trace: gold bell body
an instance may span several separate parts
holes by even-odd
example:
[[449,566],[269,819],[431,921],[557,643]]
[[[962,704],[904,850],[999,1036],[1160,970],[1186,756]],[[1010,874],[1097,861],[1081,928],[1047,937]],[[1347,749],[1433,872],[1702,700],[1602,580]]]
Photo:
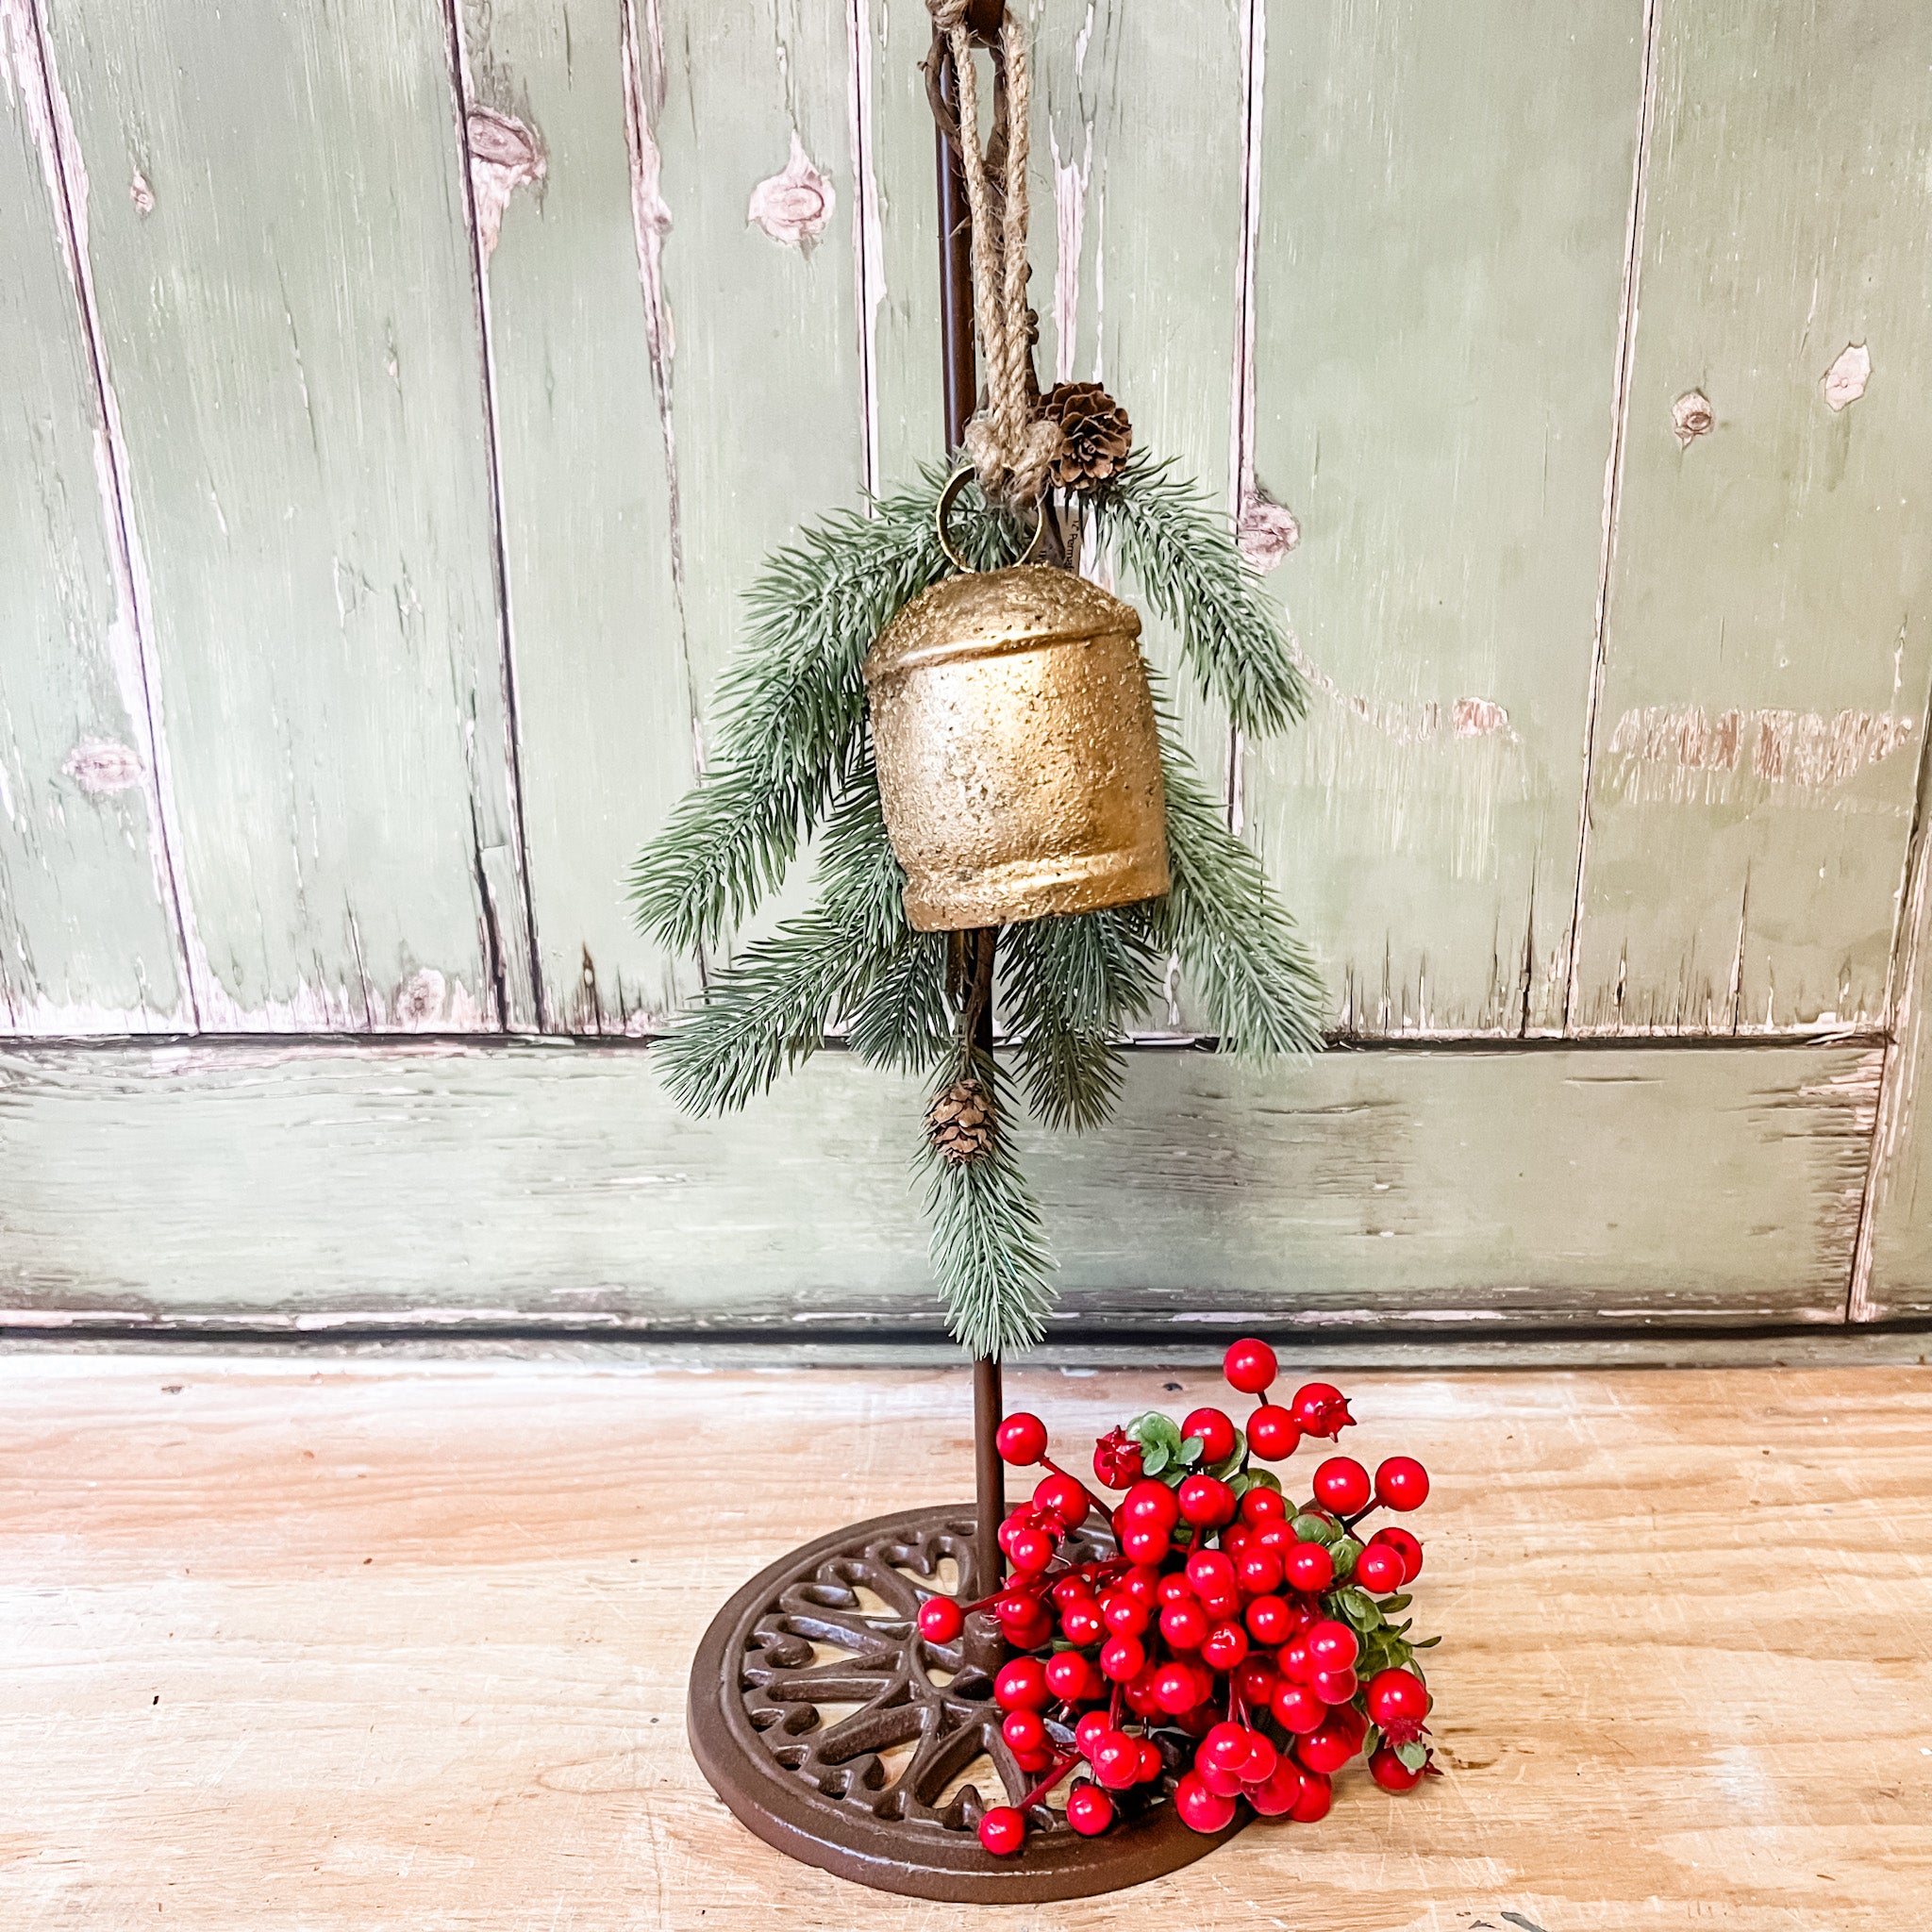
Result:
[[876,640],[863,664],[884,815],[893,849],[908,877],[904,898],[909,923],[919,931],[982,927],[1120,906],[1164,894],[1169,887],[1158,736],[1135,610],[1095,585],[1052,566],[1024,564],[947,577],[909,603]]

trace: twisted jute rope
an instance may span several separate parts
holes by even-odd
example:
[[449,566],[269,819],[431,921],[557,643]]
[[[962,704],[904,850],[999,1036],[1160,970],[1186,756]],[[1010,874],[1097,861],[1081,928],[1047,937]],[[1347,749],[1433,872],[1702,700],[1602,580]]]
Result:
[[938,30],[946,36],[957,75],[959,106],[959,142],[971,217],[975,322],[985,362],[987,404],[967,425],[962,441],[988,495],[1024,505],[1040,499],[1063,436],[1058,423],[1034,414],[1027,284],[1029,75],[1024,27],[1008,6],[1000,30],[1007,86],[995,98],[995,115],[1005,108],[1004,205],[996,217],[987,150],[980,142],[978,80],[966,20],[967,0],[926,0]]

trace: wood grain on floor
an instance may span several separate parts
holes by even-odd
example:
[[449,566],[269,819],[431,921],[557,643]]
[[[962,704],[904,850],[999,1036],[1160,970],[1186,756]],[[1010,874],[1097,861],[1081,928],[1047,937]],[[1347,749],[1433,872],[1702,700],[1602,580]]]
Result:
[[[0,1924],[8,1929],[174,1926],[203,1932],[603,1932],[607,1929],[798,1927],[1172,1928],[1172,1932],[1524,1932],[1699,1926],[1785,1932],[1908,1932],[1932,1907],[1932,1371],[1898,1369],[1350,1376],[1362,1453],[1417,1452],[1436,1472],[1418,1609],[1445,1638],[1432,1673],[1447,1778],[1407,1799],[1386,1798],[1353,1769],[1320,1826],[1258,1826],[1186,1874],[1108,1901],[983,1911],[874,1898],[782,1858],[744,1834],[702,1784],[683,1741],[684,1664],[709,1613],[736,1583],[795,1541],[855,1518],[968,1491],[964,1372],[682,1374],[633,1364],[249,1362],[164,1356],[0,1359],[0,1615],[8,1667],[0,1709]],[[1155,1401],[1183,1408],[1212,1378],[1194,1372],[1012,1374],[1010,1397],[1077,1436]]]

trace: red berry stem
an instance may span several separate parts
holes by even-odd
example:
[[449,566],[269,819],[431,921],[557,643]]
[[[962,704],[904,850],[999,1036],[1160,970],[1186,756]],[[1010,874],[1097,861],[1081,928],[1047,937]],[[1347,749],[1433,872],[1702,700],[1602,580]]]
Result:
[[1356,1525],[1367,1516],[1382,1506],[1379,1499],[1372,1499],[1364,1507],[1354,1514],[1341,1519],[1344,1529],[1352,1533]]
[[1077,1759],[1078,1752],[1057,1753],[1046,1776],[1019,1801],[1016,1807],[1024,1813],[1045,1796]]

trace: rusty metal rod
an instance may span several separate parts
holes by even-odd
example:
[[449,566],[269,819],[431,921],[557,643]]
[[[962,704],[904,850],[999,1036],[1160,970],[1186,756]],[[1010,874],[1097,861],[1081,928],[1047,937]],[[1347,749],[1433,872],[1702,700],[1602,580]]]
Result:
[[[951,455],[958,450],[977,399],[969,207],[962,160],[941,125],[935,127],[939,220],[942,397],[946,451]],[[1002,1367],[994,1357],[981,1356],[974,1363],[976,1593],[989,1595],[1004,1579],[1004,1563],[996,1534],[1006,1512],[1004,1469],[994,1439],[1003,1416]],[[949,51],[936,42],[939,94],[956,125],[959,113],[958,78]],[[998,33],[1004,12],[1004,0],[974,0],[967,23],[976,37]],[[974,1044],[990,1054],[994,1037],[990,1001],[978,1016]],[[996,945],[996,928],[972,934],[975,948]]]

